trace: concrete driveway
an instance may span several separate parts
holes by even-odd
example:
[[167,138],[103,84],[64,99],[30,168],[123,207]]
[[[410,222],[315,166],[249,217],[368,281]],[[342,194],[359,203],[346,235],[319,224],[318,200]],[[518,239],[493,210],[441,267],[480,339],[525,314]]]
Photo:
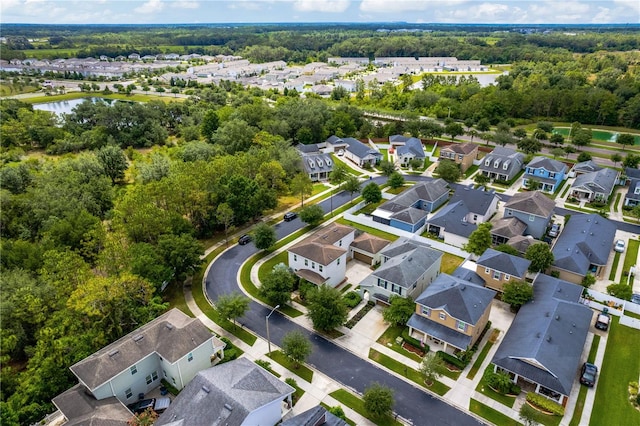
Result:
[[346,270],[346,274],[347,282],[355,287],[360,284],[364,278],[368,276],[373,271],[370,266],[358,260],[353,259],[348,262]]

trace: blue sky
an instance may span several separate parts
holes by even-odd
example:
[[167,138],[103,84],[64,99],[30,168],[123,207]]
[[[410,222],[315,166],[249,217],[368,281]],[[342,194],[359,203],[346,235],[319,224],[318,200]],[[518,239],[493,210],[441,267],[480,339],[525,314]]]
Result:
[[592,24],[609,23],[640,23],[640,0],[539,0],[535,1],[523,0],[140,0],[0,0],[0,23],[100,24],[187,23],[280,22],[379,22],[402,21],[417,23],[512,23],[525,24],[548,23]]

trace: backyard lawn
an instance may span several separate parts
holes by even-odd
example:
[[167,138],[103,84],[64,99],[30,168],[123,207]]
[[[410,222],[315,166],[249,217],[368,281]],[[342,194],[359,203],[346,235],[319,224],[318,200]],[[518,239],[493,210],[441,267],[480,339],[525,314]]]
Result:
[[464,259],[461,257],[456,256],[449,253],[443,253],[441,264],[441,272],[448,274],[451,274],[457,267],[461,265]]
[[640,411],[634,409],[628,400],[628,384],[632,381],[637,381],[640,374],[640,330],[635,329],[620,325],[618,317],[613,316],[611,325],[609,329],[606,350],[599,377],[595,400],[589,425],[600,426],[598,425],[619,426],[636,425],[640,424]]

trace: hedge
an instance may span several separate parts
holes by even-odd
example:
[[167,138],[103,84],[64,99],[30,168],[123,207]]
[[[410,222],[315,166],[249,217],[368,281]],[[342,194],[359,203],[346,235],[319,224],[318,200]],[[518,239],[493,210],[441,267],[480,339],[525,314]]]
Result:
[[358,293],[354,291],[350,291],[343,296],[343,299],[347,307],[351,309],[355,308],[360,302],[362,298]]
[[424,345],[421,341],[410,336],[409,333],[408,328],[404,328],[404,329],[401,334],[402,337],[404,341],[417,348],[425,349],[425,352],[428,352],[429,349],[428,346]]
[[455,356],[448,353],[442,351],[438,351],[437,353],[442,359],[448,363],[453,365],[461,369],[464,369],[468,363],[461,360]]
[[551,400],[541,395],[531,392],[529,392],[526,397],[527,402],[547,412],[549,412],[555,415],[562,416],[564,415],[564,407],[558,403]]

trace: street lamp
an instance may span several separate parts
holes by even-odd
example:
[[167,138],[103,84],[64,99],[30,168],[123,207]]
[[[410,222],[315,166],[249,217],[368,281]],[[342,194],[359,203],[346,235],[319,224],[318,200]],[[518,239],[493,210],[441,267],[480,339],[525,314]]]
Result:
[[272,353],[271,352],[271,346],[269,330],[269,319],[270,317],[276,309],[277,310],[280,306],[281,305],[276,305],[266,317],[266,329],[268,344],[268,354]]

